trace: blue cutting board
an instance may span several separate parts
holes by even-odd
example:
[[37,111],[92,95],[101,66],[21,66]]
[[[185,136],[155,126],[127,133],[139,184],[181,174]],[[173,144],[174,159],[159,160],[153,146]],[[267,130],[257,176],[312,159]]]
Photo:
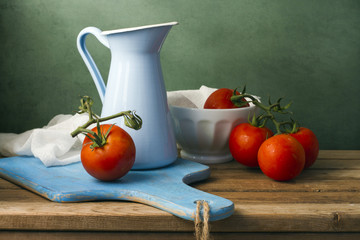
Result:
[[135,170],[131,171],[121,179],[113,182],[103,182],[96,179],[87,174],[80,162],[64,166],[50,167],[45,167],[41,161],[34,157],[13,157],[0,159],[0,176],[12,182],[28,189],[54,202],[76,202],[100,200],[123,200],[143,203],[163,210],[184,219],[194,221],[196,210],[196,200],[204,200],[208,202],[210,207],[210,221],[220,220],[228,217],[234,212],[234,204],[229,200],[198,190],[187,185],[194,182],[206,179],[210,176],[210,171],[209,167],[198,163],[178,158],[172,165],[163,168],[151,170]]

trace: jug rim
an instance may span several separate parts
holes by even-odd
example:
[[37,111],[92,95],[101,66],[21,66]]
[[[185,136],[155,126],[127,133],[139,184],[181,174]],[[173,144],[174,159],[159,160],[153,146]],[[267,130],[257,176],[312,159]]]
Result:
[[113,30],[109,30],[101,32],[102,35],[107,35],[119,33],[126,32],[134,31],[139,30],[151,28],[158,27],[167,26],[171,26],[176,25],[179,23],[177,22],[168,22],[166,23],[156,24],[140,26],[136,27],[132,27],[119,29]]

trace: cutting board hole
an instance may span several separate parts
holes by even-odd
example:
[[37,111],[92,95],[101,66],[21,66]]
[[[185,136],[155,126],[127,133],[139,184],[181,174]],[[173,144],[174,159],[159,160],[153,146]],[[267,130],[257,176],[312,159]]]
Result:
[[199,202],[205,202],[209,204],[210,204],[210,201],[202,200],[196,200],[192,203],[197,204]]

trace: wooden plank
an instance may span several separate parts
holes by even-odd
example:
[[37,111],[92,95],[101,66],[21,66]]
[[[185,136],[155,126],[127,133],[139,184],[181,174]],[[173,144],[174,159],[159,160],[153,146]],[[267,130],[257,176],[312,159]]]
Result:
[[[207,192],[233,201],[234,199],[228,196],[231,192],[233,194],[235,199],[238,198],[246,199],[246,195],[242,193],[255,194],[249,198],[252,198],[257,195],[259,199],[256,198],[252,201],[266,201],[267,198],[270,202],[274,199],[279,199],[283,198],[287,203],[291,199],[301,201],[299,199],[304,197],[306,201],[312,200],[317,202],[321,200],[327,201],[326,200],[328,196],[328,202],[351,201],[357,202],[360,195],[360,186],[359,181],[340,181],[344,183],[340,190],[339,188],[339,180],[329,181],[323,181],[315,184],[311,181],[306,183],[302,182],[302,184],[294,183],[288,183],[276,182],[269,179],[265,181],[251,179],[251,181],[231,180],[231,181],[224,179],[211,181],[211,177],[210,180],[194,185],[199,189]],[[0,201],[28,202],[39,201],[47,203],[47,200],[29,191],[18,188],[11,188],[9,189],[0,189]],[[6,181],[0,179],[0,183]]]
[[329,160],[330,159],[347,159],[360,160],[360,150],[320,150],[318,158],[318,160],[323,159]]
[[20,189],[8,189],[10,190],[4,189],[0,189],[0,206],[2,202],[10,202],[10,201],[14,203],[19,202],[29,202],[27,203],[36,202],[42,202],[46,203],[49,201],[44,198],[38,195],[26,190]]
[[[112,240],[127,239],[138,240],[142,239],[153,240],[194,240],[194,233],[185,233],[143,232],[36,232],[28,231],[22,232],[4,231],[0,233],[0,239],[13,240],[50,240],[76,239],[79,240]],[[338,240],[349,240],[360,239],[360,233],[287,233],[211,233],[211,238],[215,240],[219,239],[224,240],[232,240],[236,239],[247,240],[269,240],[290,239],[294,240],[315,239]]]
[[11,202],[0,202],[0,229],[6,230],[47,230],[70,231],[83,231],[85,230],[98,231],[193,231],[194,223],[174,216],[171,214],[146,205],[127,202],[110,202],[106,201],[102,202],[68,203],[58,203],[50,202],[46,203],[40,202],[18,202],[14,204]]
[[[306,170],[317,169],[360,169],[360,158],[359,160],[351,159],[318,159],[311,167]],[[243,165],[242,165],[234,160],[224,164],[215,164],[209,165],[211,170],[214,171],[234,171],[242,169],[250,170],[257,169],[259,168],[250,168]]]
[[[15,207],[12,203],[6,204],[2,203],[0,207],[0,225],[2,229],[23,230],[49,230],[84,231],[88,230],[99,231],[186,231],[193,231],[193,222],[183,220],[172,215],[140,204],[128,203],[98,202],[100,203],[51,204],[34,203],[30,205],[26,203],[17,203]],[[234,215],[226,219],[210,223],[213,232],[306,232],[331,232],[335,231],[352,232],[360,232],[360,204],[270,204],[236,204]]]
[[300,192],[237,192],[209,192],[213,194],[217,194],[234,202],[235,205],[240,204],[266,204],[264,203],[273,204],[285,204],[283,203],[292,204],[306,203],[329,204],[360,204],[360,194],[352,192]]
[[247,231],[252,232],[302,232],[306,231],[311,232],[327,232],[332,231],[341,232],[343,231],[360,232],[360,204],[265,204],[261,205],[247,204],[237,204],[235,209],[236,213],[231,218],[221,221],[216,225],[212,225],[212,229],[216,232],[221,229],[226,232],[231,230],[237,232]]
[[312,180],[303,180],[299,181],[295,180],[288,182],[280,182],[274,181],[270,179],[253,179],[249,180],[237,179],[220,179],[208,178],[210,180],[195,184],[191,184],[196,188],[203,191],[216,192],[229,192],[233,191],[244,192],[285,192],[283,191],[292,192],[360,192],[360,184],[359,180],[321,180],[316,181]]
[[[290,202],[299,203],[360,203],[360,195],[359,191],[354,191],[352,190],[339,192],[339,189],[335,189],[335,191],[315,189],[317,190],[307,188],[302,191],[295,191],[291,188],[286,191],[281,191],[277,188],[274,190],[267,188],[262,191],[258,187],[255,192],[248,189],[244,189],[235,191],[226,191],[226,189],[222,188],[223,189],[212,191],[207,190],[208,193],[220,196],[221,197],[226,198],[236,203],[240,201],[247,203],[251,202],[252,203],[261,202],[259,203],[269,202],[292,203]],[[12,201],[13,203],[18,202],[39,202],[48,203],[49,201],[29,191],[25,191],[20,189],[0,189],[0,202],[7,202]]]
[[[208,193],[220,196],[221,197],[226,198],[232,201],[236,204],[249,203],[271,203],[275,202],[280,203],[360,203],[360,193],[355,191],[347,191],[339,192],[337,188],[336,191],[298,191],[294,192],[292,188],[288,191],[270,191],[267,189],[264,191],[248,191],[247,190],[226,192],[222,188],[221,191],[207,191]],[[18,202],[27,202],[31,205],[31,202],[41,202],[45,204],[49,203],[48,200],[30,192],[19,189],[10,189],[8,190],[0,189],[0,202],[7,202],[12,201],[13,203]]]
[[[245,191],[241,192],[213,192],[209,191],[209,193],[223,197],[228,199],[232,201],[236,204],[251,203],[262,203],[260,204],[269,203],[316,203],[322,203],[326,204],[333,203],[337,203],[341,204],[346,203],[360,203],[360,194],[357,192],[250,192]],[[49,201],[32,193],[28,191],[8,190],[0,190],[0,202],[11,202],[15,203],[21,202],[25,202],[32,205],[32,202],[41,202],[48,205]]]
[[[287,182],[296,182],[300,183],[304,180],[314,180],[314,182],[318,181],[327,180],[360,180],[360,169],[332,169],[331,171],[328,169],[318,169],[312,168],[314,169],[307,169],[303,171],[300,175],[293,180]],[[211,178],[218,179],[227,179],[229,180],[236,179],[248,180],[261,179],[265,181],[268,180],[274,181],[267,177],[262,173],[260,169],[237,169],[239,170],[225,171],[212,171]]]
[[0,189],[20,189],[22,188],[18,186],[4,179],[3,180],[0,176]]
[[317,160],[309,169],[308,167],[309,170],[314,169],[356,169],[360,169],[360,163],[359,165],[360,159],[359,161],[355,161],[350,159],[334,160],[328,159],[324,159],[320,160]]

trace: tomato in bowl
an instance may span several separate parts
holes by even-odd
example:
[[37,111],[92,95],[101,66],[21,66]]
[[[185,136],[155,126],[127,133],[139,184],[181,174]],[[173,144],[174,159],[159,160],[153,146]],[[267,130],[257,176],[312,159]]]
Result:
[[247,122],[249,117],[251,118],[254,114],[258,114],[259,110],[256,106],[250,103],[248,107],[225,109],[213,109],[193,108],[173,105],[169,105],[170,112],[175,134],[175,138],[180,149],[180,157],[186,159],[205,164],[211,164],[227,162],[233,159],[229,149],[229,137],[232,129],[241,123]]

